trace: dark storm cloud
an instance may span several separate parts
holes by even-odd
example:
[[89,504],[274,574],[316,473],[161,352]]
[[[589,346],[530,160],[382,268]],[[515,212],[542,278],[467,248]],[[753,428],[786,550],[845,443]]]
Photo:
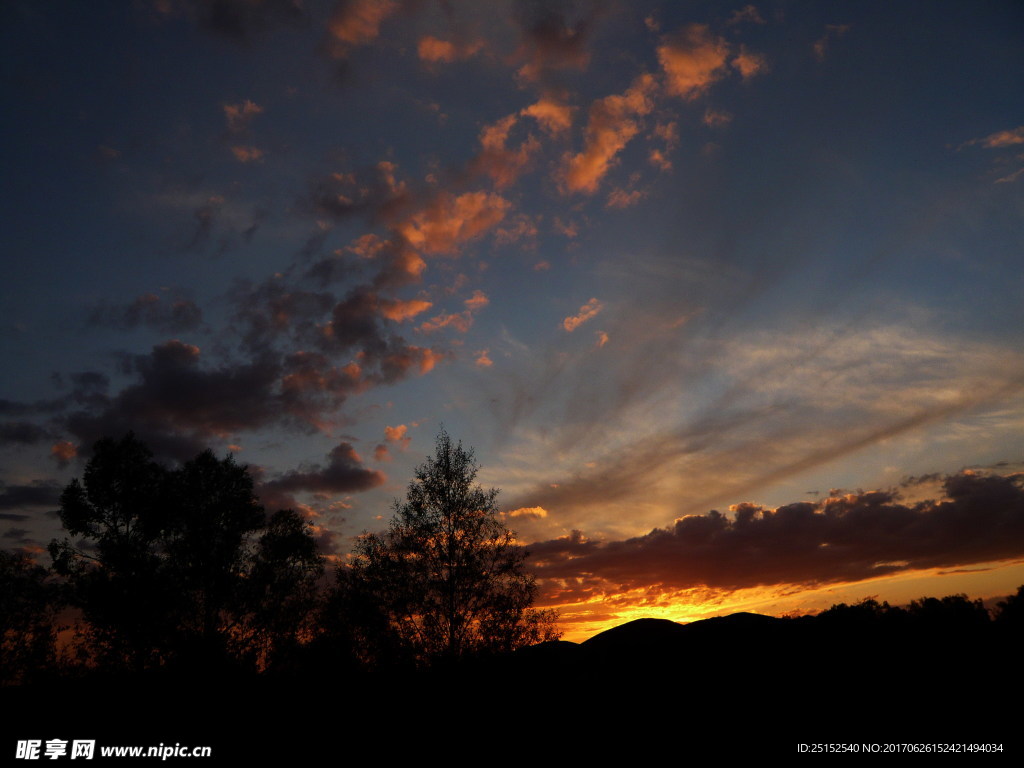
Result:
[[668,590],[703,586],[725,590],[786,583],[807,585],[860,580],[896,572],[964,565],[1024,556],[1024,476],[979,475],[967,472],[945,477],[945,499],[904,505],[893,491],[861,492],[814,502],[799,502],[772,509],[748,503],[734,505],[732,518],[716,511],[681,518],[669,529],[656,528],[646,535],[621,541],[595,542],[579,534],[529,545],[536,571],[541,578],[560,579],[581,578],[590,583],[623,590],[654,585]]
[[306,198],[299,202],[303,207],[318,216],[323,216],[338,221],[344,220],[354,215],[367,214],[373,219],[380,217],[387,218],[410,202],[408,189],[404,183],[396,183],[394,164],[383,160],[372,167],[349,173],[334,173],[311,180]]
[[172,297],[162,298],[154,293],[140,295],[130,303],[124,304],[109,302],[102,302],[91,310],[88,321],[91,325],[112,328],[120,330],[130,330],[143,326],[170,333],[178,333],[197,329],[202,324],[202,311],[193,301],[180,297]]
[[35,423],[24,421],[10,422],[0,424],[0,444],[9,443],[27,445],[35,444],[52,438],[53,434],[50,430]]
[[524,0],[518,4],[515,18],[520,28],[522,39],[521,57],[525,60],[517,74],[523,81],[548,83],[556,71],[568,69],[582,71],[586,69],[590,60],[589,42],[600,11],[597,4],[584,5],[585,10],[572,19],[573,3],[541,3]]
[[291,286],[282,278],[272,277],[257,285],[244,281],[238,282],[229,294],[229,299],[236,307],[234,323],[246,346],[253,352],[266,351],[278,337],[307,337],[318,322],[324,319],[336,301],[334,295],[329,293],[304,291]]
[[386,481],[386,476],[381,472],[365,468],[360,457],[349,443],[343,441],[333,449],[328,456],[328,463],[325,467],[317,466],[305,471],[291,471],[278,479],[264,484],[270,491],[287,493],[304,491],[342,494],[365,491],[382,484]]
[[[61,488],[55,481],[37,481],[26,485],[12,485],[0,484],[0,509],[18,509],[26,507],[55,506],[59,503]],[[3,519],[18,520],[24,519],[23,515],[4,516]]]
[[241,364],[226,364],[210,370],[200,367],[200,348],[178,341],[171,341],[154,347],[150,355],[133,355],[125,361],[139,381],[104,402],[96,411],[79,411],[67,417],[67,427],[83,444],[89,445],[104,436],[122,435],[132,429],[157,452],[180,459],[190,458],[205,447],[204,442],[215,435],[259,427],[278,420],[284,416],[281,400],[273,389],[282,369],[276,358],[268,357]]
[[249,0],[173,0],[156,4],[159,11],[166,14],[183,13],[192,18],[200,28],[216,36],[237,42],[247,42],[253,35],[261,33],[280,25],[300,23],[308,16],[301,0],[263,0],[256,2]]

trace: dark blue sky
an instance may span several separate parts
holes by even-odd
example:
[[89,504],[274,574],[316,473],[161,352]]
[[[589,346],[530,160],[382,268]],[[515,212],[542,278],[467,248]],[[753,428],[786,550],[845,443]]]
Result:
[[[7,362],[0,392],[0,482],[5,546],[39,551],[57,531],[52,513],[60,487],[81,471],[93,440],[133,429],[167,462],[186,459],[204,447],[233,452],[258,473],[267,505],[296,505],[316,522],[326,550],[343,556],[358,533],[380,527],[441,425],[477,449],[482,481],[498,487],[514,528],[544,551],[577,535],[606,546],[746,501],[770,507],[826,499],[831,489],[894,489],[912,475],[1019,472],[1024,444],[1023,354],[1024,8],[1018,3],[903,3],[349,2],[141,0],[131,3],[11,2],[1,11],[4,252],[0,341]],[[683,605],[721,605],[725,581],[697,572],[676,581],[654,569],[648,608],[677,618]],[[592,605],[635,586],[607,572],[580,598],[579,627],[640,609],[629,596],[597,611]],[[896,558],[906,584],[935,574],[925,568],[1005,560],[1005,551],[983,549],[930,559]],[[818,594],[806,573],[781,573],[728,589],[758,588],[762,599]],[[935,482],[903,484],[904,498],[946,498]],[[1008,591],[1019,574],[1001,567],[983,589]],[[861,583],[840,567],[821,583]]]

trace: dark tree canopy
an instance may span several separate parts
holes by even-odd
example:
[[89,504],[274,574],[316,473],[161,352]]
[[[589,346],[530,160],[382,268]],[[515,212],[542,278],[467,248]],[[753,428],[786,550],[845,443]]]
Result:
[[155,462],[147,448],[130,434],[120,441],[99,440],[84,473],[84,483],[74,479],[62,493],[60,515],[66,531],[76,538],[50,542],[55,572],[67,577],[72,601],[84,613],[86,638],[95,662],[104,668],[139,671],[175,663],[198,667],[243,662],[264,668],[306,633],[316,597],[316,583],[324,567],[307,523],[291,510],[279,511],[269,521],[255,494],[252,476],[229,456],[221,460],[208,450],[173,471]]
[[496,506],[497,489],[485,490],[474,483],[478,470],[472,450],[453,443],[443,428],[436,440],[436,453],[417,468],[404,502],[395,501],[395,513],[386,533],[364,535],[356,548],[356,556],[350,568],[340,576],[351,597],[348,607],[363,635],[358,640],[368,654],[392,658],[404,656],[419,663],[506,651],[556,637],[554,612],[532,609],[537,590],[534,577],[525,570],[526,551],[516,544],[513,532],[504,525]]
[[56,607],[55,587],[48,579],[48,572],[25,554],[0,551],[0,685],[21,684],[31,682],[53,672],[57,662],[56,641]]

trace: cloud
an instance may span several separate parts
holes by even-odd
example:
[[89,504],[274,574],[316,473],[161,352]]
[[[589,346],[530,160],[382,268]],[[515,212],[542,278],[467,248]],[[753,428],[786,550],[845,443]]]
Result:
[[465,311],[455,314],[443,313],[423,323],[419,328],[420,332],[429,333],[448,327],[452,327],[463,333],[467,332],[473,323],[476,313],[489,304],[489,298],[480,290],[475,290],[470,298],[464,300]]
[[525,83],[549,82],[555,72],[568,69],[582,71],[589,65],[590,55],[588,48],[589,37],[599,12],[596,7],[574,22],[570,22],[561,12],[538,4],[531,6],[522,3],[518,21],[523,41],[516,57],[525,61],[517,72],[518,78]]
[[478,40],[466,43],[453,42],[439,39],[432,36],[425,36],[419,40],[417,48],[419,58],[423,61],[431,63],[451,63],[472,57],[480,51],[484,45],[483,41]]
[[9,444],[32,445],[51,439],[53,435],[52,431],[35,423],[27,421],[10,422],[0,423],[0,444]]
[[257,3],[250,0],[163,0],[152,5],[162,15],[173,16],[183,14],[193,19],[200,28],[215,35],[238,42],[245,42],[253,35],[283,24],[291,24],[299,22],[307,16],[302,0],[263,0]]
[[52,445],[50,453],[52,458],[55,460],[60,468],[65,468],[78,454],[77,448],[71,441],[61,441]]
[[1024,477],[963,473],[945,478],[945,498],[906,506],[893,491],[858,492],[813,502],[798,502],[773,509],[749,503],[734,504],[731,517],[716,511],[683,517],[667,528],[657,528],[644,535],[624,540],[601,542],[574,535],[530,545],[532,566],[541,579],[583,578],[613,592],[643,587],[669,590],[701,586],[731,590],[758,586],[788,584],[813,585],[861,580],[897,572],[957,566],[1016,558],[1024,555]]
[[1024,125],[1014,129],[998,131],[983,138],[970,140],[964,145],[975,145],[979,144],[985,148],[1002,148],[1024,144]]
[[570,192],[594,193],[603,178],[614,164],[616,156],[641,129],[638,119],[653,110],[653,97],[657,87],[655,79],[651,75],[645,74],[638,77],[624,94],[608,96],[595,102],[590,108],[583,152],[573,155],[565,155],[561,179],[564,189]]
[[392,458],[388,448],[382,444],[375,445],[374,454],[375,460],[379,462],[388,462],[392,461]]
[[523,247],[529,247],[539,232],[535,222],[528,215],[521,214],[509,220],[508,226],[498,227],[495,231],[495,242],[499,245],[508,245],[520,242],[524,240],[529,241]]
[[473,293],[469,298],[464,301],[467,310],[474,313],[489,305],[490,301],[483,291],[478,289],[473,291]]
[[478,368],[488,368],[492,366],[493,362],[489,355],[489,350],[487,349],[476,352],[474,363]]
[[88,323],[93,326],[114,328],[120,330],[132,330],[139,327],[147,327],[170,333],[181,333],[197,329],[202,323],[202,312],[194,302],[179,295],[162,298],[156,294],[150,293],[138,297],[128,304],[120,304],[104,301],[93,308],[88,317]]
[[[56,481],[46,480],[37,480],[29,484],[15,485],[10,485],[0,482],[0,510],[20,509],[28,507],[57,507],[62,488]],[[25,516],[17,515],[6,515],[1,519],[16,520],[25,520]]]
[[523,507],[506,512],[506,516],[510,518],[525,518],[542,519],[548,517],[548,511],[541,507]]
[[850,25],[834,25],[830,24],[825,26],[825,31],[822,37],[817,40],[812,46],[812,50],[815,57],[819,62],[823,62],[830,44],[831,40],[842,37],[851,29]]
[[388,426],[385,427],[385,441],[399,446],[400,450],[405,451],[411,442],[411,436],[408,435],[408,425],[401,424],[394,427]]
[[728,25],[733,25],[746,22],[761,25],[767,23],[754,5],[748,4],[741,9],[733,11],[729,19],[726,23]]
[[627,190],[620,188],[615,188],[609,194],[606,203],[606,207],[610,208],[623,209],[637,205],[641,201],[647,196],[647,192],[642,190]]
[[231,152],[238,161],[242,163],[248,163],[260,161],[264,158],[264,151],[258,147],[252,146],[235,145],[231,147]]
[[420,314],[434,305],[430,301],[414,299],[410,300],[388,299],[381,299],[379,303],[381,315],[390,320],[398,322],[404,321],[412,318]]
[[729,124],[733,118],[731,114],[723,111],[715,110],[709,107],[705,110],[702,121],[707,127],[719,127]]
[[234,133],[242,133],[247,130],[249,125],[253,118],[263,112],[264,108],[249,100],[236,104],[223,104],[223,110],[229,132]]
[[[929,461],[940,455],[956,458],[968,440],[996,441],[1009,436],[1019,423],[1024,391],[1024,356],[1008,347],[926,335],[902,325],[813,329],[778,334],[769,331],[709,337],[703,315],[679,325],[676,318],[632,307],[628,318],[609,315],[602,326],[613,338],[631,340],[627,346],[618,343],[613,361],[591,348],[579,351],[571,369],[558,358],[528,368],[519,377],[513,367],[489,392],[502,430],[538,421],[560,426],[556,436],[514,451],[524,459],[515,481],[504,484],[513,506],[545,506],[564,528],[585,526],[592,532],[634,535],[674,515],[703,511],[729,500],[773,487],[849,456],[856,467],[872,466],[877,446],[914,456],[930,445]],[[597,426],[629,423],[631,437],[613,437]],[[679,343],[680,354],[664,355],[666,344]],[[679,411],[679,391],[689,392],[688,403]],[[985,415],[1004,412],[1014,416],[997,419]],[[525,457],[535,454],[548,457],[542,462]],[[882,466],[871,470],[884,477]]]
[[425,253],[441,255],[455,255],[462,245],[485,234],[504,219],[511,206],[509,201],[497,194],[478,191],[455,196],[445,191],[437,195],[422,209],[398,225],[397,229],[411,246]]
[[544,131],[553,136],[561,135],[568,131],[572,124],[574,108],[569,106],[562,101],[551,95],[544,95],[535,103],[521,110],[520,114],[531,117],[536,120]]
[[747,80],[767,70],[767,62],[764,56],[748,51],[744,46],[740,45],[740,52],[730,60],[731,66],[739,72],[743,80]]
[[595,334],[597,337],[596,347],[601,348],[606,345],[609,340],[609,336],[606,332],[602,331],[596,331]]
[[332,39],[331,54],[338,58],[346,56],[352,48],[370,43],[380,35],[380,26],[400,8],[399,4],[390,0],[340,0],[328,23],[328,30]]
[[510,149],[506,146],[510,130],[515,126],[517,119],[516,114],[511,114],[493,124],[484,127],[480,135],[481,152],[473,159],[470,167],[473,172],[489,176],[493,181],[496,188],[502,189],[512,184],[527,168],[533,155],[540,149],[540,143],[534,136],[529,136],[515,149]]
[[567,332],[571,332],[575,330],[581,325],[596,316],[603,308],[602,303],[595,298],[591,298],[588,302],[581,307],[576,315],[567,317],[563,321],[563,327]]
[[233,322],[247,348],[254,354],[264,353],[271,349],[275,340],[281,337],[299,340],[310,336],[334,306],[336,302],[335,296],[328,292],[307,291],[290,286],[284,276],[273,276],[256,285],[246,281],[238,281],[229,294],[229,298],[235,309]]
[[305,471],[291,471],[276,479],[264,484],[267,489],[277,493],[313,492],[339,494],[359,492],[369,490],[386,482],[386,475],[379,471],[365,468],[360,457],[349,443],[343,442],[332,449],[328,456],[328,464],[322,467],[316,466]]
[[729,45],[724,39],[711,33],[706,25],[692,24],[682,28],[672,35],[664,37],[657,49],[657,55],[665,75],[667,93],[690,100],[698,98],[714,83],[727,74],[726,65],[729,53]]

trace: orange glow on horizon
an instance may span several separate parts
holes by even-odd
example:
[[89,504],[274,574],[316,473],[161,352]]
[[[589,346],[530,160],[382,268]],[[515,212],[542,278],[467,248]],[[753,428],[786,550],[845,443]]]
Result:
[[965,594],[972,599],[998,599],[1015,593],[1018,586],[1024,583],[1024,561],[1005,561],[1001,563],[976,564],[954,569],[936,569],[909,572],[862,581],[817,586],[783,585],[742,589],[731,591],[696,588],[658,592],[645,588],[568,603],[544,602],[541,607],[554,608],[560,612],[559,628],[564,633],[560,639],[579,643],[609,629],[640,618],[660,618],[685,623],[741,612],[749,612],[781,617],[814,614],[840,603],[855,603],[871,598],[898,606],[923,597],[941,597],[953,594]]

